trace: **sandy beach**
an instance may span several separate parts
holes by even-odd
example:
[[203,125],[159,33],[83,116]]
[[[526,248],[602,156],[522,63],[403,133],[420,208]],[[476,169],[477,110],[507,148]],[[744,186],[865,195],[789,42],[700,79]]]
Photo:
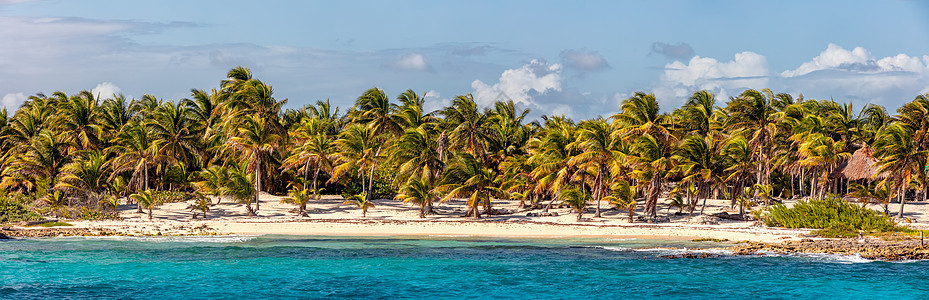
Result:
[[[693,218],[688,215],[675,215],[677,208],[660,207],[659,216],[669,216],[672,221],[658,224],[629,223],[625,212],[612,209],[603,204],[602,218],[593,218],[593,208],[588,209],[581,222],[576,222],[576,215],[568,208],[554,208],[549,211],[558,216],[526,216],[531,211],[517,211],[518,201],[497,200],[493,207],[509,214],[486,216],[479,220],[462,217],[466,208],[463,200],[452,200],[435,205],[436,214],[419,219],[417,208],[391,199],[374,200],[376,207],[369,210],[366,217],[362,218],[361,209],[344,203],[340,196],[328,195],[308,204],[308,217],[300,217],[293,211],[295,206],[280,203],[281,197],[262,193],[259,217],[247,217],[244,206],[224,200],[213,206],[205,219],[201,217],[193,219],[187,203],[168,203],[155,208],[152,221],[145,213],[137,213],[134,205],[120,205],[120,214],[125,220],[113,221],[68,221],[78,228],[91,228],[106,229],[129,235],[176,235],[199,234],[238,235],[282,234],[291,235],[325,235],[406,236],[461,236],[557,238],[564,237],[620,238],[697,239],[707,238],[733,241],[778,242],[807,238],[808,230],[768,228],[755,221],[739,221],[708,217]],[[727,200],[710,200],[706,210],[708,214],[721,212],[738,213],[738,208],[730,208]],[[915,220],[915,224],[925,224],[927,213],[923,204],[908,205],[909,216]]]

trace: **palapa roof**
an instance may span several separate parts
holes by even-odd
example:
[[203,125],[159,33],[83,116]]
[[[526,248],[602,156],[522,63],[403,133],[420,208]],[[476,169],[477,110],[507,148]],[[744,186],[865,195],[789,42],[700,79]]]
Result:
[[869,146],[865,145],[864,147],[860,148],[853,153],[850,158],[843,163],[839,165],[831,175],[833,178],[844,178],[851,181],[864,179],[869,180],[877,179],[885,177],[887,174],[877,174],[878,170],[877,159],[873,157],[873,151]]

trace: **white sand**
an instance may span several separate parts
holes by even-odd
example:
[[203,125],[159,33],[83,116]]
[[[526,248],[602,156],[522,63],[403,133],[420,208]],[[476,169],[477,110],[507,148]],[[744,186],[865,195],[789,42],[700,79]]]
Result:
[[[602,218],[593,218],[593,208],[589,209],[581,222],[576,222],[576,215],[567,208],[552,208],[559,216],[541,217],[528,217],[525,212],[517,212],[518,201],[497,200],[493,208],[516,212],[508,215],[485,216],[480,220],[462,217],[466,208],[464,200],[453,200],[435,205],[437,213],[422,219],[418,217],[418,208],[390,199],[374,200],[376,207],[369,210],[365,219],[361,215],[361,210],[343,202],[340,196],[326,196],[307,205],[309,217],[299,217],[292,211],[296,206],[280,203],[280,197],[262,193],[259,217],[247,217],[244,206],[226,200],[212,207],[207,219],[191,219],[193,212],[187,209],[189,203],[169,203],[155,209],[151,222],[145,213],[136,213],[135,205],[120,205],[120,213],[124,220],[116,221],[72,221],[76,227],[93,227],[114,229],[126,234],[212,234],[235,235],[285,234],[294,235],[355,235],[378,236],[482,236],[505,237],[590,237],[687,239],[704,238],[773,242],[802,238],[809,231],[766,228],[755,222],[721,220],[715,225],[688,224],[690,216],[674,216],[675,207],[669,212],[663,200],[659,202],[659,216],[670,215],[672,222],[658,224],[628,223],[626,212],[609,209],[604,203]],[[907,216],[913,222],[906,225],[916,228],[929,228],[929,205],[920,201],[907,204]],[[738,207],[730,208],[728,200],[709,200],[706,213],[726,212],[738,214]],[[894,213],[899,206],[894,204],[890,208]]]

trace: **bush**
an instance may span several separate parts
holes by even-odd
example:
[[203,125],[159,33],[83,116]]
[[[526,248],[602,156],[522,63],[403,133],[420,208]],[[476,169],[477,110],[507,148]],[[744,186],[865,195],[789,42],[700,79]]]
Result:
[[29,221],[36,221],[44,219],[35,212],[30,210],[22,203],[3,195],[0,199],[0,223],[5,223]]
[[159,191],[153,191],[152,195],[154,199],[157,204],[183,202],[197,197],[195,194],[187,192],[160,191]]
[[790,209],[782,204],[777,204],[770,207],[768,213],[760,215],[762,221],[768,226],[778,226],[790,228],[802,228],[821,229],[813,233],[825,237],[855,237],[860,230],[868,233],[902,231],[908,233],[911,229],[898,226],[887,217],[879,214],[872,210],[859,207],[835,196],[831,196],[824,199],[818,200],[800,201]]
[[86,207],[81,207],[81,211],[78,219],[87,220],[117,220],[122,219],[118,213],[113,212],[109,212],[91,209]]

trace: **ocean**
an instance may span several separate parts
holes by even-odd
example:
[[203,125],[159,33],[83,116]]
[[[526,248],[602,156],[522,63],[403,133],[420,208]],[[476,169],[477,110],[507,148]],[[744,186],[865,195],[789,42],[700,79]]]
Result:
[[[0,299],[327,299],[673,299],[926,299],[929,295],[929,261],[886,262],[870,261],[853,256],[803,255],[730,256],[723,250],[707,250],[720,244],[697,242],[633,239],[517,239],[458,237],[220,236],[195,237],[77,237],[9,240],[0,241]],[[685,252],[710,252],[721,256],[701,259],[666,259],[659,256]]]

